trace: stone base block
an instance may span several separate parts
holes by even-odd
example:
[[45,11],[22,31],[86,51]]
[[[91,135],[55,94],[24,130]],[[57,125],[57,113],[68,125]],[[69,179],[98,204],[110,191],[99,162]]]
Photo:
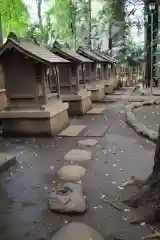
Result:
[[6,93],[5,89],[0,89],[0,110],[2,110],[7,106],[7,102]]
[[104,85],[89,85],[88,87],[87,85],[87,90],[91,92],[91,101],[94,102],[100,102],[104,99],[105,95],[104,90]]
[[80,91],[76,94],[74,94],[62,95],[62,101],[67,102],[68,102],[69,105],[68,112],[70,116],[76,116],[74,115],[80,116],[85,115],[92,107],[91,98],[90,96],[91,94],[85,90],[81,91]]
[[105,90],[105,94],[112,94],[114,90],[112,85],[105,85],[104,92]]
[[68,126],[69,124],[68,111],[67,113],[68,108],[68,104],[66,103],[60,103],[58,104],[52,105],[47,108],[43,110],[16,110],[7,110],[0,112],[0,119],[2,119],[2,132],[3,136],[55,136]]

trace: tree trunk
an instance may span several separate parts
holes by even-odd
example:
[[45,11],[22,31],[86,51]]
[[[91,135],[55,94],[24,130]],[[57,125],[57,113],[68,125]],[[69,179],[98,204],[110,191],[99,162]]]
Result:
[[89,24],[88,29],[89,33],[88,38],[88,48],[91,49],[92,47],[92,39],[91,41],[92,33],[92,25],[91,20],[92,22],[91,18],[92,20],[91,11],[92,13],[91,9],[92,10],[91,4],[91,0],[88,0],[88,26]]
[[136,208],[141,211],[143,208],[143,217],[142,214],[140,219],[136,218],[136,223],[144,221],[151,223],[152,222],[160,221],[160,127],[159,129],[159,134],[158,139],[156,145],[154,159],[154,164],[152,172],[142,186],[137,194],[133,196],[128,200],[125,202],[130,206]]
[[43,30],[42,15],[42,10],[41,12],[42,8],[42,0],[36,0],[37,6],[37,13],[39,26],[41,33],[41,40],[43,43]]
[[148,21],[145,21],[145,46],[146,58],[145,75],[145,82],[147,87],[151,86],[150,85],[151,71],[151,17],[149,9],[148,3],[145,3],[144,10],[144,16],[145,20],[147,17]]
[[158,33],[158,20],[159,10],[158,12],[159,8],[159,4],[156,4],[156,5],[153,17],[153,24],[154,22],[153,27],[153,63],[152,67],[153,75],[153,81],[155,86],[158,86],[158,82],[156,78],[156,55],[157,49]]
[[109,23],[109,34],[108,47],[109,51],[111,57],[112,55],[112,23]]
[[0,45],[4,44],[3,43],[3,35],[2,26],[2,22],[1,13],[0,15]]

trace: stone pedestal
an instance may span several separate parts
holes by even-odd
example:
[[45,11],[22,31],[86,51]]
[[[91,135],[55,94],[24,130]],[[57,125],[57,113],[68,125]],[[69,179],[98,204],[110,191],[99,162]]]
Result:
[[6,107],[7,103],[6,93],[5,89],[0,89],[0,110],[2,110]]
[[104,99],[105,95],[104,90],[104,85],[102,84],[91,84],[87,85],[87,90],[91,92],[91,101],[94,102],[100,102]]
[[54,102],[44,107],[44,109],[32,109],[34,108],[27,109],[5,110],[0,112],[0,118],[2,121],[2,134],[5,136],[55,136],[69,125],[68,111],[68,105],[67,103],[63,103],[60,101]]
[[68,102],[69,106],[68,112],[70,116],[75,116],[75,115],[79,116],[84,115],[92,108],[91,99],[91,93],[86,90],[81,90],[76,93],[74,93],[62,94],[61,97],[63,102]]
[[113,92],[113,86],[108,84],[105,84],[105,89],[104,87],[105,94],[112,94]]

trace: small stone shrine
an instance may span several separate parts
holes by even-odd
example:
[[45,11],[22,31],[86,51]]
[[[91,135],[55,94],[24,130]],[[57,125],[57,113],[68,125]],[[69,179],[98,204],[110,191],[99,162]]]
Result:
[[106,61],[106,62],[102,64],[103,71],[102,72],[102,78],[105,88],[105,94],[107,94],[111,91],[109,90],[110,88],[110,83],[113,83],[111,82],[116,81],[116,66],[117,60],[111,57],[104,53],[100,52],[94,51],[98,56],[103,57]]
[[[55,55],[31,40],[27,40],[19,39],[14,33],[10,33],[6,42],[1,49],[0,54],[0,64],[3,68],[4,80],[7,98],[7,106],[4,110],[0,112],[0,118],[2,121],[2,127],[3,135],[14,136],[54,136],[69,125],[68,112],[68,104],[61,101],[60,98],[59,72],[57,66],[65,63],[69,63],[67,60]],[[51,77],[54,72],[56,77],[55,80],[56,88],[54,93],[51,89]]]
[[79,47],[77,51],[77,53],[93,61],[93,62],[90,69],[90,77],[87,82],[87,90],[90,91],[91,91],[91,100],[94,102],[98,102],[104,99],[105,94],[104,93],[104,84],[102,80],[103,78],[103,64],[106,63],[106,60],[90,50]]
[[68,102],[69,106],[69,110],[68,110],[70,115],[83,115],[90,110],[92,106],[91,103],[91,94],[90,92],[86,90],[86,83],[89,77],[90,72],[88,70],[89,67],[92,62],[92,60],[86,58],[82,56],[81,56],[74,51],[66,49],[62,49],[58,46],[54,45],[50,51],[54,53],[70,62],[69,64],[64,63],[64,64],[59,66],[59,70],[60,74],[59,77],[61,93],[61,97],[63,102]]

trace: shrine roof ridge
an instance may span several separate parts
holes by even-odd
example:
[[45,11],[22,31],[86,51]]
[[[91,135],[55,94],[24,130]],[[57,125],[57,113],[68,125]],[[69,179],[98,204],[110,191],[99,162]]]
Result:
[[92,50],[80,47],[77,49],[77,53],[84,56],[85,57],[89,58],[93,61],[100,62],[106,62],[108,61],[104,58],[100,56],[94,52]]
[[117,63],[118,61],[114,58],[103,52],[96,51],[94,50],[95,53],[100,56],[107,60],[109,63]]
[[10,35],[9,35],[7,40],[3,45],[0,50],[0,57],[7,49],[14,48],[18,51],[35,60],[41,62],[50,64],[57,63],[69,63],[69,61],[58,56],[52,53],[48,50],[42,46],[39,45],[30,40],[19,39],[14,37],[15,38],[10,37]]
[[70,61],[74,61],[82,63],[89,63],[93,62],[92,60],[83,56],[79,54],[74,50],[67,49],[61,48],[57,47],[59,46],[54,45],[51,50],[51,52],[55,53],[55,54],[59,55],[64,58],[65,58]]

